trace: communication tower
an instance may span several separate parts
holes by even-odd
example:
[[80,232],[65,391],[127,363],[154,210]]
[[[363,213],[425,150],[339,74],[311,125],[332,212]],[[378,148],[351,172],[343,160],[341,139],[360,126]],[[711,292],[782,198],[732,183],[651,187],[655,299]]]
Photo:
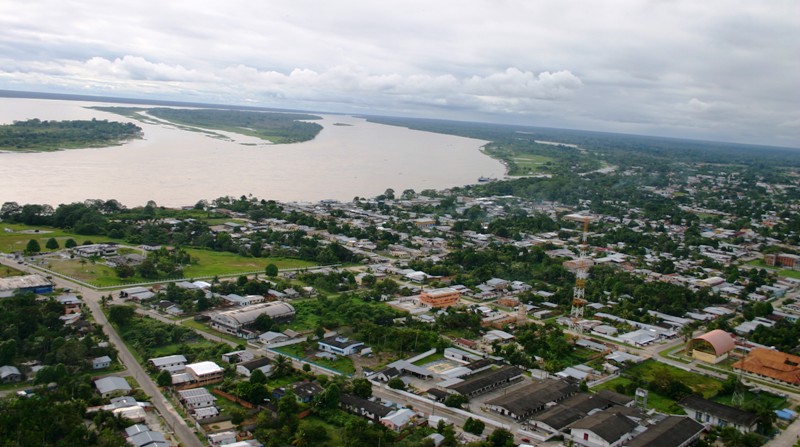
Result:
[[584,309],[586,304],[585,293],[585,288],[586,282],[589,276],[589,269],[594,263],[592,259],[588,257],[588,244],[587,240],[588,226],[591,219],[589,216],[576,216],[576,220],[579,220],[583,222],[582,242],[580,248],[580,256],[573,264],[576,276],[576,283],[574,289],[572,304],[570,312],[570,329],[578,333],[582,333],[582,326],[578,323],[584,318]]

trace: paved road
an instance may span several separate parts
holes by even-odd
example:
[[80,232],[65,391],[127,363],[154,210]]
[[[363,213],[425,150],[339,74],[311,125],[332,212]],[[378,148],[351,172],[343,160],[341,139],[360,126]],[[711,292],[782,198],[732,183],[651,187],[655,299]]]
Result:
[[[102,293],[92,290],[58,277],[53,277],[53,281],[58,288],[70,288],[79,292],[82,296],[84,301],[90,310],[97,324],[102,326],[110,341],[117,349],[119,359],[127,368],[131,376],[135,378],[144,392],[151,397],[151,401],[175,436],[184,447],[202,447],[203,445],[194,432],[166,399],[153,381],[147,374],[143,368],[135,359],[114,328],[108,321],[99,304]],[[0,263],[31,273],[41,273],[32,268],[20,265],[10,259],[0,258]]]

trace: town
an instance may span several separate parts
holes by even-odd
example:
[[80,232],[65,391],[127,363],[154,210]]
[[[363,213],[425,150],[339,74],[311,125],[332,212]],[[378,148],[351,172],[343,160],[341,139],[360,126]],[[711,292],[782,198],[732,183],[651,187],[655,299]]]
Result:
[[91,420],[73,436],[108,437],[108,445],[161,446],[318,446],[454,446],[569,445],[582,446],[793,445],[800,430],[796,412],[800,398],[799,322],[800,263],[797,171],[678,161],[660,172],[641,160],[599,165],[571,158],[539,174],[441,191],[388,190],[376,197],[314,203],[281,203],[245,196],[225,197],[177,210],[149,205],[129,210],[115,201],[89,201],[61,206],[3,204],[2,211],[0,302],[4,332],[0,352],[4,409],[13,404],[33,432],[50,430],[29,415],[45,411],[33,406],[38,398],[64,412],[69,404],[81,408],[69,421]]

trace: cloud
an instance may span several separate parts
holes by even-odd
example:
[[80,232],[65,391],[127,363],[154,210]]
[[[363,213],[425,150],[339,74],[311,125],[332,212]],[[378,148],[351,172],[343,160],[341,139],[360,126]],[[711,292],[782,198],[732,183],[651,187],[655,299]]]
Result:
[[797,145],[800,131],[784,124],[800,120],[800,90],[795,79],[800,70],[800,41],[794,37],[800,22],[795,0],[760,2],[720,0],[620,1],[602,3],[577,0],[522,2],[504,1],[410,0],[313,2],[306,0],[277,0],[265,3],[242,0],[178,2],[72,0],[0,1],[0,88],[92,93],[113,91],[120,96],[160,95],[159,99],[194,100],[360,113],[409,114],[451,118],[706,138],[747,139]]

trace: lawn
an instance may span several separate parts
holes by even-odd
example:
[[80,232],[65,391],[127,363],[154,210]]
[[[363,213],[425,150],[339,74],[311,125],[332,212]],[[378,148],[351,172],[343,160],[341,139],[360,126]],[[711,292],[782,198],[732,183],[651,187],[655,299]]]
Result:
[[196,321],[190,318],[185,320],[181,321],[181,325],[188,327],[192,329],[216,336],[234,343],[238,345],[240,344],[243,345],[246,343],[244,339],[228,334],[211,329],[205,324],[201,322]]
[[10,277],[17,276],[26,275],[26,273],[8,266],[0,266],[0,278]]
[[763,259],[756,259],[746,263],[746,264],[763,268],[767,269],[768,271],[772,271],[776,272],[780,276],[788,277],[798,279],[800,279],[800,271],[796,270],[782,269],[778,269],[771,266],[767,266]]
[[512,159],[520,172],[534,173],[538,171],[547,163],[553,161],[553,158],[539,155],[517,153]]
[[[657,393],[651,391],[648,392],[647,407],[654,409],[660,412],[672,414],[685,414],[685,412],[677,405],[675,401]],[[629,379],[624,377],[619,377],[603,383],[592,389],[595,391],[606,389],[613,391],[617,391],[615,386],[620,385],[626,386],[633,382]]]
[[187,267],[184,271],[184,276],[188,278],[207,277],[248,272],[263,272],[266,266],[271,263],[276,265],[280,269],[313,267],[315,263],[296,259],[276,257],[272,258],[258,258],[246,257],[227,252],[218,252],[196,249],[186,249],[192,258],[197,258],[198,263]]
[[[111,286],[121,284],[120,280],[113,269],[102,263],[94,263],[87,261],[82,258],[70,259],[50,258],[45,261],[45,267],[66,276],[99,286]],[[86,263],[81,263],[82,259]]]
[[335,360],[331,360],[324,358],[318,358],[313,355],[317,351],[315,346],[309,351],[304,351],[302,347],[303,343],[299,343],[272,349],[275,351],[283,353],[296,358],[302,359],[320,366],[335,370],[344,374],[350,375],[355,372],[355,367],[353,362],[349,357],[339,356]]
[[719,380],[684,370],[665,364],[650,360],[635,366],[626,371],[626,375],[635,377],[638,376],[651,383],[659,374],[668,374],[686,385],[696,393],[700,394],[707,398],[714,397],[722,388],[722,384]]
[[91,240],[96,243],[112,241],[115,242],[124,242],[121,240],[115,239],[104,236],[91,236],[74,234],[56,228],[41,226],[30,226],[18,224],[2,223],[0,227],[11,231],[4,231],[0,232],[0,251],[8,253],[19,252],[24,251],[28,242],[32,239],[37,240],[44,254],[51,251],[44,247],[48,239],[52,237],[58,241],[59,246],[63,248],[65,242],[69,239],[73,239],[79,244],[87,240]]
[[432,354],[414,362],[412,363],[417,366],[421,366],[430,363],[440,360],[444,358],[444,353],[442,353],[436,352]]

